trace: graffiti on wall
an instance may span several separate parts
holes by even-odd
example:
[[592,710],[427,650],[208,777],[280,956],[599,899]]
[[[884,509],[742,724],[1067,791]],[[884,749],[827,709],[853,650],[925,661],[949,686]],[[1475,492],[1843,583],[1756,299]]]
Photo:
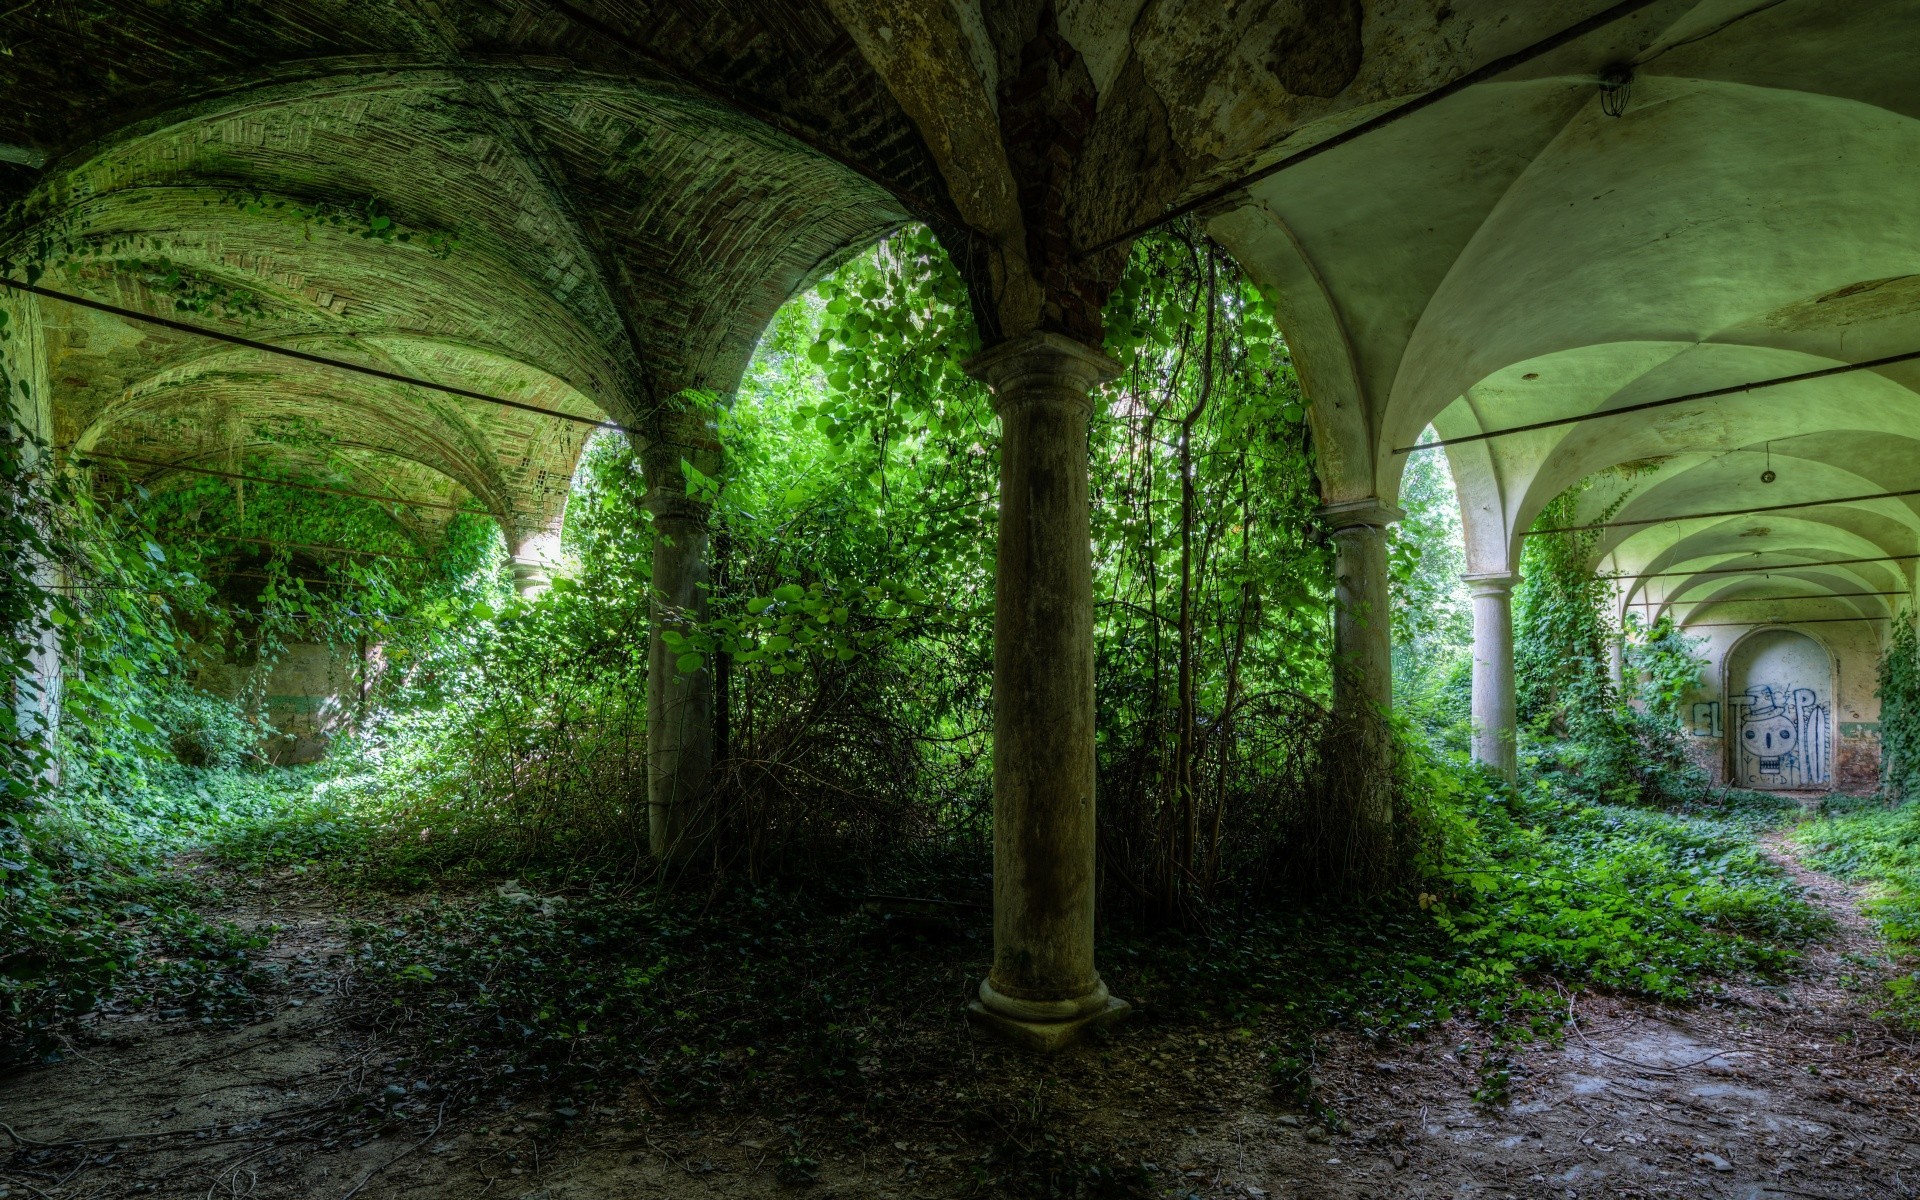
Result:
[[1740,785],[1765,789],[1809,789],[1827,787],[1830,783],[1829,708],[1811,688],[1755,684],[1730,700]]
[[1719,701],[1702,701],[1691,704],[1688,726],[1690,734],[1695,737],[1710,738],[1722,736],[1721,721],[1721,707]]

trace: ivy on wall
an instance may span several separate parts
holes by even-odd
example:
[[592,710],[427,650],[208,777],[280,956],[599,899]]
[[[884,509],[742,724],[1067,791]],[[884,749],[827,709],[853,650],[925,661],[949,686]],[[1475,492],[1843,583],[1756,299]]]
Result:
[[1893,624],[1889,643],[1879,662],[1880,729],[1882,745],[1882,788],[1889,796],[1903,798],[1913,795],[1920,786],[1920,638],[1915,629],[1915,614],[1908,608]]
[[[1555,732],[1580,737],[1592,734],[1595,721],[1604,722],[1618,699],[1609,674],[1609,642],[1616,635],[1605,614],[1611,585],[1589,567],[1597,530],[1530,537],[1522,554],[1522,583],[1517,590],[1515,612],[1516,633],[1515,678],[1519,717],[1523,723],[1545,722]],[[1581,523],[1575,519],[1580,488],[1563,493],[1542,511],[1535,528],[1561,527]]]
[[[1589,798],[1628,803],[1676,802],[1699,794],[1707,777],[1686,755],[1678,707],[1698,684],[1701,668],[1690,641],[1665,619],[1625,649],[1630,662],[1642,673],[1641,708],[1632,707],[1610,676],[1610,644],[1621,635],[1609,619],[1613,584],[1590,567],[1599,531],[1592,529],[1528,538],[1516,606],[1516,689],[1521,721],[1528,731],[1535,767]],[[1540,514],[1535,529],[1604,522],[1618,508],[1618,500],[1589,521],[1575,520],[1581,486],[1557,496]]]
[[229,191],[227,200],[246,214],[256,216],[272,214],[301,222],[305,226],[320,225],[344,230],[365,240],[403,244],[416,243],[437,258],[448,259],[461,243],[455,231],[408,227],[398,222],[384,202],[374,196],[350,204],[327,201],[305,203],[255,190]]
[[1686,635],[1675,623],[1670,614],[1663,614],[1650,626],[1645,626],[1630,613],[1626,631],[1625,664],[1631,676],[1638,680],[1637,693],[1649,712],[1666,719],[1679,720],[1683,704],[1703,686],[1705,662],[1697,652],[1706,639]]

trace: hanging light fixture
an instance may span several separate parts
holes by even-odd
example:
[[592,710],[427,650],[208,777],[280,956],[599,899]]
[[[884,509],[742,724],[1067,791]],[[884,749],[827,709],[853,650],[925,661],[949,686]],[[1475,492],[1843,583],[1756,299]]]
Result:
[[1772,484],[1778,477],[1771,467],[1770,452],[1770,440],[1766,445],[1766,466],[1760,477],[1762,484]]
[[1634,74],[1632,66],[1626,63],[1617,63],[1604,68],[1599,77],[1602,111],[1607,116],[1617,118],[1624,114],[1629,100]]

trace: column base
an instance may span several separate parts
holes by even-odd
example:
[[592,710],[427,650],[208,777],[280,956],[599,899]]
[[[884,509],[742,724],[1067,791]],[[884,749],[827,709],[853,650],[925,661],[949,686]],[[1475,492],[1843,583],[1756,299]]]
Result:
[[980,1028],[1032,1051],[1048,1053],[1067,1047],[1077,1041],[1090,1029],[1120,1022],[1133,1010],[1130,1003],[1109,995],[1101,1006],[1081,1015],[1063,1020],[1028,1020],[1015,1018],[991,1009],[979,1000],[970,1001],[967,1010],[969,1019]]

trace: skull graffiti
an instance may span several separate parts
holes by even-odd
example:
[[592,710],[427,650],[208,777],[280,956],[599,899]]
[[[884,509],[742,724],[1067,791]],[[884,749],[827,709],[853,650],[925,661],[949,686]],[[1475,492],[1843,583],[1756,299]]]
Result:
[[1743,732],[1744,747],[1747,752],[1758,757],[1760,773],[1767,775],[1780,775],[1785,767],[1793,766],[1796,735],[1793,720],[1783,712],[1772,715],[1753,717],[1746,722]]

